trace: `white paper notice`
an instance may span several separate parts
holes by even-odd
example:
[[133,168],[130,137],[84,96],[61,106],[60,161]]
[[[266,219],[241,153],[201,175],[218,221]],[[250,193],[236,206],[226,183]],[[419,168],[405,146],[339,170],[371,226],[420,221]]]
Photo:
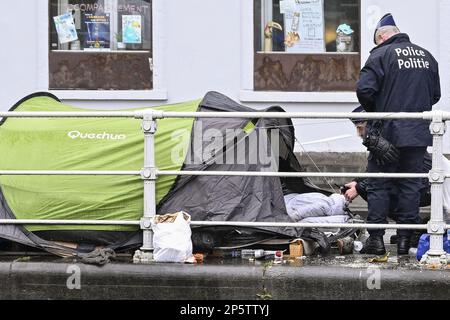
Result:
[[60,43],[62,44],[74,41],[74,40],[78,40],[78,38],[73,17],[71,13],[67,13],[62,15],[53,17],[59,40]]
[[129,44],[138,44],[142,43],[142,19],[140,15],[122,15],[122,24],[123,42]]
[[286,52],[297,53],[320,53],[325,52],[324,31],[324,11],[323,0],[301,0],[296,2],[294,10],[291,12],[287,12],[284,17],[285,32],[286,46]]
[[291,13],[294,11],[296,3],[295,0],[281,0],[280,3],[280,13],[283,14]]

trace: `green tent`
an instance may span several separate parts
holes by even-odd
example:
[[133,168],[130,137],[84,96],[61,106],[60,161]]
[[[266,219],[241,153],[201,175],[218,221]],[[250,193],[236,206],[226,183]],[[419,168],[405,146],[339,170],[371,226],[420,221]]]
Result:
[[[144,136],[141,129],[142,120],[125,118],[10,118],[1,125],[0,136],[0,149],[4,155],[0,157],[0,167],[4,170],[81,170],[112,171],[139,170],[143,167],[144,147]],[[140,220],[143,210],[143,186],[141,176],[0,176],[0,183],[4,196],[17,219],[61,219]],[[185,156],[172,157],[171,152],[175,147],[179,150],[187,150],[193,119],[163,119],[158,121],[155,146],[156,166],[162,170],[181,170]],[[65,105],[50,95],[36,95],[18,104],[14,111],[93,111]],[[157,201],[159,202],[171,189],[176,177],[172,176],[161,176],[157,181]],[[197,111],[199,100],[170,106],[156,107],[155,110],[174,111]],[[119,230],[130,230],[125,226],[77,226],[76,229]],[[29,231],[73,228],[65,226],[26,226]],[[185,133],[174,140],[171,134],[176,131]],[[187,146],[183,148],[180,143]]]

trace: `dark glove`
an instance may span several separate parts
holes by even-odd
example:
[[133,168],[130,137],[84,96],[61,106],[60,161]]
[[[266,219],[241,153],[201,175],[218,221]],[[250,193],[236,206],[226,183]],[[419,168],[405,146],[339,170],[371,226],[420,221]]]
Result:
[[398,162],[399,158],[399,152],[397,148],[388,141],[382,137],[370,134],[365,136],[363,141],[363,145],[367,147],[367,148],[374,156],[376,158],[379,165],[385,165],[390,163],[394,163]]

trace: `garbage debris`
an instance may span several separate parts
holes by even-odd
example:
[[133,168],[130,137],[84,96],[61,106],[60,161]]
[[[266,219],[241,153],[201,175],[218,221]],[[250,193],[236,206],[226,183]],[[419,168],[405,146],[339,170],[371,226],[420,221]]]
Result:
[[281,250],[269,250],[255,249],[257,250],[249,249],[244,249],[241,251],[241,255],[242,259],[251,260],[270,260],[275,262],[276,263],[281,263],[283,260],[283,251]]
[[258,249],[259,250],[247,249],[243,249],[241,252],[241,258],[244,259],[248,260],[255,259],[259,259],[263,257],[264,257],[264,250]]
[[276,251],[275,253],[274,262],[275,264],[279,264],[283,262],[283,252],[281,251]]
[[241,250],[233,249],[235,250],[227,250],[215,249],[207,256],[214,258],[241,258]]
[[283,251],[279,250],[267,250],[263,252],[265,253],[264,254],[263,258],[266,260],[270,260],[274,261],[275,264],[278,264],[283,262]]
[[192,252],[193,248],[191,238],[191,232],[190,223],[191,219],[190,215],[185,212],[178,212],[173,214],[159,215],[154,218],[153,229],[154,234],[153,239],[154,248],[153,257],[156,262],[166,262],[183,263],[190,259],[195,261]]
[[354,247],[354,252],[355,252],[359,253],[362,249],[363,247],[363,243],[360,241],[354,241],[353,245]]
[[92,264],[102,266],[107,264],[111,261],[110,260],[115,258],[116,254],[113,249],[109,248],[100,248],[88,253],[79,253],[77,256],[80,260],[83,263],[88,264]]
[[301,251],[300,253],[300,248],[294,248],[296,247],[290,245],[289,248],[291,257],[292,256],[294,256],[297,252],[298,256],[310,256],[314,254],[317,250],[320,247],[318,243],[314,241],[302,239],[298,238],[300,239],[296,239],[291,242],[293,245],[297,244],[297,246],[300,241],[301,245]]
[[344,237],[346,238],[338,239],[337,241],[339,252],[342,255],[349,254],[353,253],[354,247],[354,239],[351,237]]
[[409,250],[408,254],[410,255],[408,256],[415,257],[417,256],[417,253],[418,249],[416,248],[411,247]]
[[204,259],[205,255],[201,253],[197,253],[193,255],[194,259],[195,259],[195,263],[200,264],[204,262]]
[[301,240],[302,239],[296,239],[289,244],[289,255],[292,257],[301,257],[304,255],[304,251],[303,244]]
[[379,256],[372,258],[368,259],[368,262],[371,263],[387,263],[389,258],[390,252],[388,252],[383,256]]

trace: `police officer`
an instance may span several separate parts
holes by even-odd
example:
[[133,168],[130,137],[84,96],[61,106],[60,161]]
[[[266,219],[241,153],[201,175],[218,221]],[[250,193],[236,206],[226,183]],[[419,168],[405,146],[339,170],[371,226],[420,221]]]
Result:
[[[441,97],[438,63],[428,51],[412,43],[407,34],[400,33],[391,14],[386,14],[379,22],[375,30],[374,39],[376,45],[361,72],[357,87],[357,95],[360,103],[367,112],[417,112],[430,111]],[[385,120],[370,122],[365,144],[370,152],[368,163],[368,172],[407,173],[417,173],[422,171],[427,146],[431,145],[432,139],[429,129],[429,122],[421,120]],[[368,180],[367,194],[368,200],[368,223],[379,224],[387,223],[386,219],[389,212],[390,204],[389,191],[395,183],[397,187],[398,196],[397,213],[397,222],[403,224],[415,224],[418,220],[421,183],[421,178],[409,179],[373,179]],[[386,252],[383,240],[384,230],[369,229],[370,236],[361,252],[369,254],[382,254]],[[411,230],[398,230],[397,250],[399,255],[409,253]],[[396,149],[396,156],[391,162],[380,158],[384,150]]]
[[[367,194],[368,178],[358,178],[344,185],[342,191],[347,201],[351,202],[360,195],[363,200],[367,201]],[[430,184],[428,178],[422,178],[422,185],[420,191],[420,207],[428,207],[431,203],[431,199]],[[393,189],[389,190],[390,206],[388,217],[396,221],[397,217],[396,212],[397,212],[398,194],[397,185],[392,185]],[[356,127],[358,136],[363,139],[365,138],[365,134],[367,123],[367,119],[362,118],[351,120]],[[427,152],[425,154],[422,172],[427,174],[432,168],[432,156]],[[423,230],[414,230],[411,239],[411,247],[417,248],[420,237],[424,232]],[[422,224],[426,224],[429,219],[429,214],[423,218],[425,219],[419,218],[417,223]],[[397,235],[392,235],[390,239],[390,244],[397,244]],[[365,111],[361,106],[360,106],[352,111],[357,113]],[[444,155],[441,160],[450,163]]]
[[[363,200],[367,201],[367,188],[369,179],[365,178],[357,178],[346,184],[343,189],[347,201],[351,202],[360,195]],[[428,178],[421,179],[422,183],[420,191],[420,207],[426,207],[431,205],[431,199],[430,184]],[[368,120],[363,118],[351,120],[356,127],[358,136],[363,139],[365,138],[366,128]],[[390,205],[391,207],[390,212],[391,214],[396,211],[396,207],[398,200],[398,193],[395,184],[394,187],[390,192]],[[427,173],[432,169],[432,157],[427,151],[424,157],[424,161],[422,169],[420,172]],[[366,111],[360,106],[352,111],[354,113],[363,113]],[[443,161],[448,161],[444,155],[443,157]],[[418,219],[421,224],[423,219]]]

